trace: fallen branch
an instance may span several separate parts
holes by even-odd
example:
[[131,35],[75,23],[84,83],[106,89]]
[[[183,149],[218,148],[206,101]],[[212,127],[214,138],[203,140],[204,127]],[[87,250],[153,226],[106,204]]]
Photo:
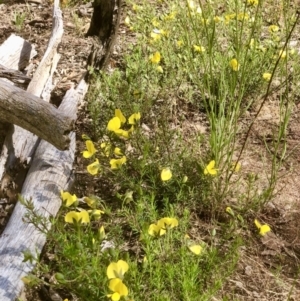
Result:
[[68,135],[73,128],[74,122],[69,116],[59,111],[52,105],[46,102],[41,101],[41,99],[23,90],[9,84],[0,79],[0,120],[15,124],[27,130],[52,144],[60,150],[67,150],[70,141]]
[[[71,142],[69,150],[65,151],[60,151],[46,141],[41,141],[37,149],[26,179],[21,192],[23,198],[28,200],[32,199],[35,209],[46,218],[50,216],[55,216],[61,205],[60,190],[68,190],[73,180],[72,174],[76,143],[74,131],[69,136]],[[26,211],[23,205],[18,202],[8,223],[4,231],[0,237],[0,301],[14,301],[19,295],[24,285],[21,278],[31,271],[35,263],[23,262],[24,257],[22,252],[28,251],[35,255],[40,253],[46,240],[45,235],[41,234],[34,226],[23,221]],[[83,79],[76,89],[70,89],[67,93],[59,109],[63,113],[68,112],[71,118],[76,119],[77,107],[78,103],[83,99],[88,87]]]

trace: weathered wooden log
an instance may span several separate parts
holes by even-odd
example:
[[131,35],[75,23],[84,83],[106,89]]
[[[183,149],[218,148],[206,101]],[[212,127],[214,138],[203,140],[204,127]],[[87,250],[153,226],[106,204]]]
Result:
[[[25,68],[28,63],[36,54],[34,47],[29,43],[19,36],[11,35],[0,47],[0,64],[4,65],[7,68],[14,69]],[[14,153],[12,142],[12,136],[14,131],[14,127],[12,124],[8,126],[2,123],[2,127],[7,131],[3,133],[1,144],[2,150],[0,156],[0,182],[2,181],[5,170],[5,166],[8,165],[12,166],[13,165],[12,161],[15,160],[11,154],[15,154]],[[9,161],[10,158],[11,163],[12,164],[7,164]],[[3,79],[7,82],[10,80]]]
[[0,79],[0,120],[15,124],[27,130],[52,144],[60,150],[67,150],[70,141],[68,135],[73,128],[75,122],[68,115],[63,113],[47,102],[42,101],[40,98],[35,96]]
[[[69,150],[65,151],[60,151],[52,145],[45,141],[41,141],[37,149],[26,179],[21,193],[24,198],[33,201],[35,210],[38,210],[44,217],[55,216],[61,205],[60,190],[68,190],[72,182],[72,169],[75,153],[75,134],[73,131],[69,136],[71,141]],[[4,231],[0,237],[0,301],[14,301],[19,295],[24,285],[21,278],[31,271],[34,267],[34,263],[28,262],[23,262],[24,257],[22,252],[28,251],[33,254],[40,253],[42,249],[46,239],[45,235],[41,234],[34,226],[23,221],[26,210],[19,202],[15,208],[11,217]],[[67,112],[72,119],[76,119],[77,107],[78,103],[83,99],[88,87],[85,81],[82,79],[76,90],[72,88],[67,93],[59,109],[63,112]]]
[[11,35],[0,47],[0,64],[8,68],[19,70],[23,70],[27,66],[30,59],[36,55],[36,51],[32,45],[19,36]]
[[8,79],[12,82],[18,85],[26,87],[29,83],[31,79],[30,77],[25,75],[21,72],[17,70],[7,68],[4,66],[0,64],[0,78],[4,78]]
[[[63,33],[63,27],[62,14],[59,8],[59,0],[54,0],[52,32],[46,51],[27,89],[27,91],[34,95],[39,97],[43,92],[44,87],[53,73],[56,66],[57,50],[58,46],[61,41]],[[0,182],[3,177],[5,170],[13,168],[17,162],[25,163],[29,164],[38,144],[38,137],[35,135],[20,127],[15,125],[12,130],[8,134],[4,142],[4,143],[0,159]],[[2,56],[0,52],[0,63],[6,67],[11,68],[15,68],[9,63],[11,58],[15,59],[19,57],[13,53],[15,49],[13,44],[4,43],[5,45],[5,52]],[[29,42],[23,43],[24,48],[27,52],[31,49]],[[7,53],[12,54],[7,57]],[[23,54],[23,49],[20,50]],[[47,90],[49,86],[47,83]]]

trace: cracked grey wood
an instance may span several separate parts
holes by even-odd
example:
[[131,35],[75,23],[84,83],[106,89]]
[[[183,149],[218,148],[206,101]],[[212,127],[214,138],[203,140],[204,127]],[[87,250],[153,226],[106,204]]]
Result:
[[[60,194],[60,190],[68,190],[73,181],[72,171],[75,153],[76,140],[74,131],[69,136],[71,141],[69,150],[65,151],[60,151],[52,145],[45,141],[41,141],[37,149],[22,189],[21,194],[25,199],[32,199],[35,209],[39,211],[43,216],[47,217],[56,215],[61,205]],[[23,219],[26,212],[25,208],[18,202],[8,223],[4,231],[0,237],[0,301],[14,301],[19,295],[24,285],[21,278],[30,272],[33,268],[35,264],[28,262],[24,263],[22,252],[29,251],[34,254],[40,253],[46,240],[45,236],[35,229],[33,225],[25,223]],[[68,112],[69,116],[76,119],[77,109],[78,102],[82,100],[87,90],[88,85],[82,80],[76,89],[70,89],[67,93],[59,109],[63,112]]]

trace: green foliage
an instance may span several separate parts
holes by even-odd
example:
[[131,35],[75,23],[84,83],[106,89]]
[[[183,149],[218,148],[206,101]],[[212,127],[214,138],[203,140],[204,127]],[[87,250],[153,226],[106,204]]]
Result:
[[[54,254],[54,260],[38,268],[51,270],[57,281],[53,286],[74,294],[81,300],[95,300],[119,297],[126,300],[208,300],[217,295],[229,276],[234,272],[239,254],[239,247],[243,244],[242,235],[250,235],[248,221],[254,219],[254,214],[272,198],[282,164],[287,156],[286,134],[293,104],[293,95],[290,91],[291,81],[299,81],[299,56],[289,45],[298,16],[287,6],[282,8],[283,24],[281,28],[274,24],[267,24],[265,7],[270,6],[267,1],[246,0],[224,1],[222,13],[218,10],[219,1],[185,1],[185,7],[178,1],[160,1],[154,5],[148,2],[130,3],[125,22],[126,30],[135,34],[135,42],[126,48],[119,67],[109,73],[94,74],[94,81],[88,95],[90,116],[92,120],[91,137],[84,135],[86,148],[83,152],[88,172],[97,190],[97,196],[77,196],[62,193],[64,207],[53,223],[53,228],[49,236],[48,250]],[[263,155],[269,163],[269,171],[243,172],[246,146],[252,126],[270,96],[276,89],[279,111],[279,122],[273,131],[271,144],[266,141]],[[118,286],[106,274],[111,262],[114,267],[121,258],[130,266],[128,272],[117,280]],[[255,220],[260,235],[268,235],[272,228]],[[267,185],[261,188],[262,172],[267,172]],[[36,218],[28,221],[39,224]],[[34,215],[34,208],[26,207]],[[209,231],[204,227],[209,222]]]

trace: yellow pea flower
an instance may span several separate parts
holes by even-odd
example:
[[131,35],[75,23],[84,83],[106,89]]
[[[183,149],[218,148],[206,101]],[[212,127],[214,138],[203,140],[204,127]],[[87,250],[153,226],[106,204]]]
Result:
[[150,34],[151,40],[152,38],[151,42],[155,42],[161,39],[161,34],[157,32],[151,32]]
[[109,285],[109,289],[114,293],[112,294],[108,294],[107,297],[111,298],[112,301],[119,301],[122,296],[126,297],[128,294],[128,290],[127,286],[123,283],[121,279],[117,278],[110,280]]
[[71,211],[66,214],[65,218],[65,222],[69,223],[73,223],[75,222],[83,224],[86,223],[90,223],[90,218],[88,212],[85,210],[80,211],[82,212]]
[[159,73],[163,73],[163,68],[161,66],[157,66],[156,69]]
[[218,170],[215,167],[215,160],[210,161],[209,163],[204,170],[204,174],[206,175],[208,174],[213,175],[217,175]]
[[264,236],[266,234],[271,231],[271,229],[267,224],[261,225],[261,223],[256,219],[255,218],[254,222],[256,226],[259,230],[260,232],[258,233],[262,236]]
[[136,113],[135,113],[131,115],[128,119],[128,123],[132,125],[135,125],[137,121],[139,121],[141,117],[141,116],[140,112]]
[[92,210],[88,210],[88,213],[91,215],[89,216],[94,218],[94,220],[99,220],[101,218],[101,214],[104,214],[104,211],[98,209],[94,209]]
[[149,60],[150,58],[150,61],[154,64],[158,64],[161,60],[161,56],[159,52],[155,52],[154,54],[150,55]]
[[172,218],[167,217],[160,219],[157,223],[157,225],[164,229],[177,227],[178,225],[178,220],[176,218]]
[[232,166],[231,170],[233,170],[235,172],[239,172],[241,168],[241,163],[239,162],[232,162]]
[[197,45],[193,45],[194,51],[200,53],[206,52],[205,51],[205,47]]
[[105,230],[103,226],[101,226],[98,230],[98,236],[100,240],[102,240],[106,237]]
[[235,215],[232,209],[230,208],[232,207],[226,207],[225,211],[227,211],[225,212],[234,217]]
[[151,21],[153,26],[158,27],[160,25],[156,18],[153,18],[152,21]]
[[230,60],[229,64],[233,71],[238,71],[239,69],[239,64],[237,60],[238,59],[233,58],[235,59]]
[[69,207],[70,206],[76,202],[77,200],[77,196],[74,194],[72,195],[68,192],[61,191],[60,194],[61,192],[61,199],[62,199],[64,203],[65,201],[65,206]]
[[97,158],[93,163],[87,166],[87,171],[92,175],[96,175],[99,171],[101,167],[99,163],[99,161]]
[[96,150],[92,141],[91,140],[87,140],[86,142],[86,146],[87,150],[83,151],[83,157],[85,158],[89,158],[93,156],[96,152]]
[[109,120],[107,127],[107,130],[111,131],[115,131],[119,129],[120,129],[121,125],[121,121],[119,117],[113,117],[113,118]]
[[279,53],[279,57],[282,59],[286,58],[287,54],[288,53],[284,50],[280,50]]
[[106,274],[107,274],[108,279],[112,279],[116,278],[123,279],[124,275],[128,270],[129,268],[129,266],[126,261],[120,260],[117,262],[111,262],[107,268]]
[[178,40],[176,43],[177,47],[179,48],[183,46],[184,44],[185,43],[181,40]]
[[270,25],[268,29],[270,33],[274,33],[279,31],[279,27],[276,25]]
[[120,109],[115,109],[115,117],[118,117],[120,119],[121,125],[125,123],[126,122],[126,118],[125,117]]
[[247,0],[247,4],[249,5],[256,6],[258,5],[259,0]]
[[117,146],[114,150],[114,154],[117,156],[122,156],[123,154],[120,148],[118,147]]
[[120,137],[127,139],[129,138],[130,131],[127,131],[122,129],[118,129],[114,131],[115,134]]
[[203,249],[201,245],[191,245],[187,247],[189,248],[189,250],[194,253],[194,254],[199,255],[201,254]]
[[122,165],[126,163],[127,159],[126,160],[126,156],[121,157],[123,158],[117,159],[111,159],[110,161],[111,169],[116,170],[114,169],[119,169]]
[[170,169],[168,168],[164,168],[161,172],[161,180],[164,181],[169,181],[172,177],[172,173]]
[[84,197],[83,200],[86,204],[87,203],[88,206],[92,208],[95,208],[97,201],[94,199],[88,197]]
[[262,76],[264,80],[268,82],[269,81],[270,81],[272,74],[270,73],[263,73],[263,76]]
[[148,234],[152,236],[161,236],[165,234],[166,232],[166,230],[159,225],[155,224],[151,224],[148,229]]

